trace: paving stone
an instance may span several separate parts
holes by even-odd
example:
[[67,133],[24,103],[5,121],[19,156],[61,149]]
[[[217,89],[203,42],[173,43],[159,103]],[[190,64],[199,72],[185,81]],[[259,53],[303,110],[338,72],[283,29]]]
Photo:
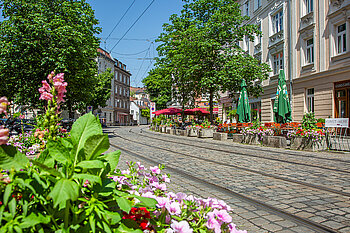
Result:
[[284,228],[276,224],[266,224],[268,225],[263,225],[262,227],[267,230],[271,232],[274,232],[279,231],[283,229]]
[[346,227],[338,230],[340,231],[338,232],[345,233],[349,233],[350,231],[350,227]]
[[323,222],[322,224],[334,229],[339,229],[344,227],[344,225],[334,221],[325,221],[327,222]]

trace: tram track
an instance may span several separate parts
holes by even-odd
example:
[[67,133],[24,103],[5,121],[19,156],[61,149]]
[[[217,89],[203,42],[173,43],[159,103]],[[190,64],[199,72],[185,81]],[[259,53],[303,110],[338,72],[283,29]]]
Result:
[[[265,203],[254,198],[248,197],[238,192],[233,191],[216,183],[210,182],[206,179],[202,179],[180,169],[167,164],[166,169],[170,171],[174,172],[186,178],[200,183],[208,187],[213,188],[225,194],[239,199],[245,202],[261,208],[266,210],[271,213],[275,214],[285,219],[290,220],[310,229],[316,232],[335,232],[333,233],[340,232],[329,227],[302,217],[297,216],[281,209]],[[149,157],[147,157],[139,153],[134,152],[124,147],[115,145],[116,144],[111,143],[111,146],[115,148],[125,152],[133,156],[153,164],[159,164],[159,162]],[[148,145],[144,143],[140,143],[134,140],[128,139],[113,132],[115,136],[132,143],[136,143],[141,145],[159,149],[164,149],[162,148],[158,148],[154,146]],[[197,159],[203,159],[198,157],[192,156]],[[180,153],[172,151],[170,152],[179,154]],[[219,165],[224,165],[223,163]]]
[[[207,146],[198,145],[196,144],[195,147],[210,150],[218,152],[231,153],[236,153],[234,154],[245,156],[258,158],[262,159],[269,160],[297,165],[307,166],[322,169],[349,174],[350,174],[350,171],[345,170],[341,170],[336,168],[327,167],[318,165],[299,162],[284,160],[286,159],[282,159],[271,157],[267,157],[259,155],[234,151],[225,149],[212,148]],[[335,159],[322,158],[315,156],[308,156],[298,155],[291,153],[283,152],[283,154],[307,158],[311,158],[323,160],[331,161],[335,162],[350,163],[350,161],[339,160]],[[194,146],[194,144],[170,140],[169,140],[162,138],[147,135],[143,134],[143,137],[146,137],[166,142],[179,144],[189,146]],[[255,151],[261,151],[270,153],[269,154],[279,155],[281,154],[277,152],[272,150],[260,149],[255,149],[244,147],[240,147],[236,145],[235,146],[235,147],[246,150]],[[217,144],[211,143],[206,141],[205,144],[213,145],[217,146]],[[197,143],[201,143],[202,142],[196,141],[191,141]],[[136,132],[130,131],[131,133],[135,133]],[[228,146],[223,144],[223,146],[228,147]]]
[[[350,197],[350,193],[341,191],[323,186],[296,180],[294,179],[283,177],[277,175],[271,174],[261,171],[251,169],[231,164],[229,164],[201,157],[196,156],[186,153],[174,151],[170,149],[152,145],[145,143],[144,143],[126,138],[117,134],[113,131],[114,135],[115,135],[127,141],[141,145],[169,152],[183,156],[215,164],[223,166],[241,170],[247,172],[260,175],[271,178],[284,181],[287,182],[305,186],[309,188],[311,188],[328,192],[343,196]],[[234,152],[229,152],[232,153]]]

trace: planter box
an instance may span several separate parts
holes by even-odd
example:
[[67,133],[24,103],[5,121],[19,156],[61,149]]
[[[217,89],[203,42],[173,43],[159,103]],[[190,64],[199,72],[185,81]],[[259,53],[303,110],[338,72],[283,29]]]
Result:
[[214,132],[213,135],[213,140],[226,141],[228,138],[228,134],[226,133]]
[[182,136],[188,136],[188,131],[186,130],[177,130],[179,131],[179,135]]
[[198,133],[198,137],[201,138],[213,138],[214,129],[210,128],[208,129],[199,129]]
[[247,144],[254,145],[259,145],[261,144],[257,135],[248,135],[244,136],[243,142]]
[[327,150],[327,144],[325,139],[324,139],[318,143],[313,143],[312,140],[300,137],[296,137],[291,139],[291,143],[290,148],[295,150],[299,150],[316,151]]
[[232,135],[233,141],[234,142],[242,143],[244,139],[244,138],[243,134],[234,134]]
[[198,131],[199,130],[195,129],[190,128],[192,129],[187,129],[187,136],[190,137],[197,137],[198,135]]
[[174,129],[170,129],[166,130],[168,131],[170,135],[175,135],[176,130]]
[[282,148],[286,148],[287,146],[287,141],[285,137],[281,136],[264,136],[262,142],[263,145],[269,147]]

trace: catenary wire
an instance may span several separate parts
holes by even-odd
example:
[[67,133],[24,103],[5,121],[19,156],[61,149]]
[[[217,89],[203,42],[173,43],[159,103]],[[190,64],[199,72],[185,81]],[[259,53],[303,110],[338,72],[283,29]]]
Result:
[[116,28],[120,23],[130,9],[132,7],[136,0],[134,0],[128,8],[124,13],[123,15],[114,27],[110,33],[107,37],[106,39],[105,37],[105,43],[107,40],[111,35]]
[[110,51],[111,54],[112,51],[120,42],[133,27],[139,20],[144,14],[151,6],[155,1],[156,0],[152,0],[152,1],[147,7],[141,14],[128,29],[124,34],[112,48]]

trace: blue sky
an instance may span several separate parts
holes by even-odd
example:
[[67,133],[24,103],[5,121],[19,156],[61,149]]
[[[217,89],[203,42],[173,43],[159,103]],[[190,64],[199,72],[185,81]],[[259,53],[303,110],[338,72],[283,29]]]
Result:
[[107,40],[105,43],[104,39],[111,33],[113,29],[134,0],[86,0],[95,11],[95,16],[99,21],[99,25],[102,29],[102,33],[97,36],[101,38],[101,47],[106,49],[108,52],[114,47],[111,54],[115,58],[126,64],[132,75],[131,82],[131,86],[142,86],[142,79],[147,76],[148,71],[153,67],[153,59],[157,54],[156,49],[157,45],[154,41],[162,31],[162,25],[168,21],[169,17],[173,14],[180,14],[183,3],[181,0],[155,0],[153,3],[140,19],[130,30],[123,39],[117,44],[119,40],[148,6],[154,0],[136,0],[126,15]]

